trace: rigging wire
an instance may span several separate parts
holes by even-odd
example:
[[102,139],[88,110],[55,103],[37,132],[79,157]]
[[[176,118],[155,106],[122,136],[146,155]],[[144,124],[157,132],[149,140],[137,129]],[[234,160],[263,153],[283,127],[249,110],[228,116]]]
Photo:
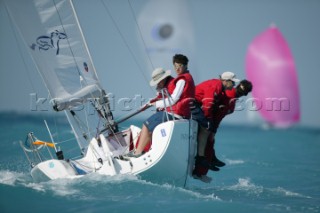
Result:
[[[133,58],[134,61],[138,67],[139,70],[143,76],[145,81],[148,82],[149,82],[149,77],[146,77],[145,73],[141,70],[143,70],[135,56],[133,52],[125,38],[121,32],[121,31],[118,25],[113,17],[104,0],[101,0],[102,3],[104,8],[109,16],[120,36],[122,40],[126,46],[129,52]],[[150,62],[152,65],[153,68],[153,65],[150,59],[150,57],[148,57]],[[152,87],[148,84],[150,89],[152,90]],[[146,44],[143,41],[144,45]],[[139,30],[140,32],[140,29]],[[141,35],[141,32],[140,33]]]
[[[89,85],[86,78],[83,75],[82,77],[82,73],[77,63],[77,61],[74,53],[69,40],[69,37],[67,37],[68,46],[71,54],[77,71],[79,76],[80,76],[80,87],[82,88],[86,86],[87,85]],[[78,24],[81,36],[81,40],[82,39],[90,61],[93,67],[94,72],[96,75],[96,70],[95,70],[89,50],[87,46],[78,18],[74,8],[73,2],[74,1],[70,0],[70,4],[72,8],[77,24]],[[62,27],[64,32],[66,32],[64,24],[62,20],[62,18],[56,4],[55,0],[53,0],[54,5],[60,21]],[[88,129],[87,130],[86,134],[89,134],[90,137],[90,129],[88,119],[90,118],[89,117],[86,110],[85,111],[84,114],[87,125],[84,126]],[[96,98],[92,92],[90,92],[90,95],[92,99],[96,99]],[[110,122],[106,116],[105,118],[105,122],[109,124]],[[102,88],[100,88],[100,84],[99,82],[99,87],[102,91]],[[84,104],[85,110],[86,108],[86,106]],[[84,86],[83,84],[84,82]]]
[[[12,29],[14,36],[15,39],[19,50],[19,54],[22,59],[25,69],[27,73],[27,76],[32,88],[33,92],[36,93],[36,88],[35,90],[34,84],[31,78],[32,75],[27,65],[25,58],[22,54],[22,49],[19,41],[17,35],[16,31],[13,29],[12,25],[16,26],[14,22],[12,20],[13,18],[11,17],[6,4],[5,2],[6,13],[12,18],[9,19],[11,24],[10,25]],[[31,59],[36,68],[40,74],[41,78],[43,82],[47,82],[44,79],[41,73],[38,68],[37,64],[34,60],[32,56],[31,55]],[[55,125],[55,131],[58,132],[57,121],[57,120],[56,116],[53,116],[53,118]],[[60,15],[58,9],[57,9],[55,1],[53,0],[54,5],[58,15],[61,23],[62,23]],[[46,83],[45,84],[48,92],[48,96],[47,99],[52,99],[52,96],[49,89],[46,85]],[[45,120],[45,118],[44,114],[41,114],[42,119]],[[71,48],[70,49],[70,50],[72,54],[74,59],[75,59],[74,55]],[[58,136],[58,141],[60,141],[59,133]],[[68,43],[70,47],[69,41],[68,39]],[[63,23],[62,25],[62,26],[64,30]],[[29,56],[30,54],[28,50]],[[17,29],[19,29],[18,26]],[[25,43],[24,39],[23,40]]]
[[[15,40],[18,48],[19,50],[19,54],[23,62],[24,67],[27,74],[27,78],[28,78],[30,85],[31,83],[32,90],[35,94],[36,89],[35,91],[34,85],[31,78],[31,74],[29,69],[25,60],[25,58],[22,54],[22,50],[17,34],[16,30],[11,26],[16,26],[18,30],[18,28],[15,23],[14,23],[12,19],[13,19],[10,14],[8,8],[7,4],[4,1],[6,11],[8,15],[10,24],[10,27],[14,35]],[[32,61],[34,62],[33,59]],[[36,67],[37,69],[37,66]]]
[[[33,93],[37,94],[34,85],[37,85],[33,83],[32,78],[31,79],[32,74],[26,62],[25,58],[22,53],[22,48],[20,44],[16,30],[12,27],[15,25],[22,38],[22,35],[15,23],[9,12],[6,2],[4,2],[6,11],[7,15],[8,14],[10,25],[10,27],[14,35],[15,43],[16,43],[19,50],[20,51],[18,51],[24,65],[25,69],[24,69],[27,75],[28,80],[32,88]],[[32,56],[30,57],[35,67],[39,74],[41,72],[39,71],[35,61],[34,61]],[[46,86],[48,93],[48,100],[51,96],[49,89]],[[45,120],[45,117],[43,113],[40,114],[43,120]],[[45,81],[42,75],[40,74],[42,81],[45,82]],[[24,43],[25,43],[24,39],[22,39]],[[54,120],[55,121],[56,121],[55,117]],[[29,51],[28,54],[30,55]],[[57,132],[57,129],[56,130]]]
[[[70,43],[68,35],[66,39],[67,40],[69,49],[71,54],[77,71],[80,78],[80,87],[83,88],[82,82],[81,81],[85,81],[85,85],[89,85],[86,78],[83,77],[80,69],[77,63],[77,61],[73,50]],[[81,39],[83,39],[83,42],[87,51],[89,57],[89,61],[92,62],[92,67],[93,65],[93,64],[89,51],[89,49],[87,48],[83,33],[79,23],[77,15],[74,8],[73,2],[74,1],[70,0],[70,4],[72,8],[74,16],[79,27],[80,32],[81,36]],[[66,33],[65,27],[61,17],[60,13],[56,4],[55,0],[52,0],[53,3],[56,11],[58,15],[61,26],[64,32]],[[95,96],[90,91],[91,98],[95,99]],[[96,75],[96,71],[95,68],[93,68],[95,73]]]
[[24,56],[22,54],[22,49],[19,43],[19,41],[17,37],[16,32],[13,28],[12,26],[13,24],[11,18],[9,19],[10,21],[10,26],[13,32],[16,43],[19,50],[19,54],[23,62],[23,64],[25,68],[24,70],[26,71],[27,75],[27,77],[32,88],[33,93],[37,93],[34,91],[36,91],[33,84],[30,73],[30,71],[26,63]]
[[83,104],[84,109],[83,107],[84,114],[86,125],[85,125],[87,129],[87,131],[86,129],[88,136],[89,134],[89,138],[93,138],[91,136],[91,132],[89,122],[88,118],[89,120],[88,110],[89,112],[88,107],[90,107],[86,105],[88,104]]
[[142,34],[140,26],[137,21],[135,12],[130,1],[131,0],[128,0],[128,3],[130,7],[130,10],[132,14],[136,25],[139,33],[139,35],[143,43],[144,47],[145,51],[146,49],[146,54],[150,63],[152,67],[153,70],[155,68],[153,63],[147,50],[147,46]]
[[[132,56],[140,71],[144,77],[146,81],[147,83],[148,81],[145,75],[142,71],[142,69],[139,64],[132,50],[126,41],[117,24],[111,14],[106,4],[102,1],[103,4],[105,9],[109,15],[122,39],[125,44],[126,44],[127,48]],[[55,1],[56,0],[52,0],[53,3],[58,16],[62,27],[65,33],[65,27],[62,21],[62,18]],[[17,37],[16,33],[14,33],[16,41],[17,41],[20,55],[23,60],[24,65],[26,68],[27,73],[29,70],[24,57],[23,58],[21,48],[20,46]],[[75,56],[70,43],[69,39],[67,38],[68,45],[73,59],[75,64],[77,64]],[[30,83],[34,92],[35,90],[31,77],[30,76],[32,75],[27,75]],[[132,6],[130,2],[129,2],[132,13],[133,13],[134,19],[137,25],[138,26]],[[81,71],[77,65],[76,68],[77,73],[78,71],[79,76],[81,76]],[[145,43],[143,39],[142,35],[139,28],[140,35],[144,45],[145,47]],[[57,132],[57,120],[54,117],[55,126]],[[153,66],[152,62],[148,54],[148,56],[149,60],[153,68]],[[49,95],[52,99],[52,97],[49,90]],[[88,125],[88,120],[86,120],[86,121]],[[86,115],[86,119],[88,119],[88,118]],[[42,79],[44,80],[42,76],[41,74]],[[89,127],[89,125],[86,126]],[[90,132],[90,130],[87,131]],[[33,62],[36,64],[34,61]]]
[[[52,0],[56,11],[58,15],[60,23],[61,23],[61,26],[64,32],[66,32],[63,22],[56,4],[55,0]],[[69,49],[70,51],[75,64],[77,65],[76,59],[75,58],[74,53],[71,47],[70,40],[69,42],[69,38],[67,35],[66,41],[67,39]],[[81,76],[82,76],[78,66],[76,66],[76,69],[80,77]]]

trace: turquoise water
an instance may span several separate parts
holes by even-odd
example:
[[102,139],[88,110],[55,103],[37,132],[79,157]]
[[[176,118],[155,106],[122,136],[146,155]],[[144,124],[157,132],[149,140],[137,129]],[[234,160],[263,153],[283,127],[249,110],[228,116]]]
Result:
[[[34,183],[29,173],[29,165],[19,145],[19,140],[24,140],[27,133],[32,131],[41,139],[50,140],[42,119],[47,120],[55,137],[65,141],[73,136],[64,118],[54,119],[50,117],[7,113],[1,113],[0,117],[1,139],[0,148],[1,152],[0,165],[0,212],[133,212],[194,212],[198,211],[215,212],[268,212],[272,213],[279,212],[320,212],[320,129],[297,127],[285,130],[265,130],[258,127],[238,126],[221,126],[217,135],[216,149],[218,157],[228,164],[218,172],[208,172],[213,179],[209,185],[189,178],[187,188],[181,188],[166,184],[161,185],[143,180],[135,176],[122,176],[108,177],[94,174],[75,180],[56,180],[43,183]],[[140,125],[140,121],[134,121],[135,124]],[[59,135],[54,134],[58,131]]]

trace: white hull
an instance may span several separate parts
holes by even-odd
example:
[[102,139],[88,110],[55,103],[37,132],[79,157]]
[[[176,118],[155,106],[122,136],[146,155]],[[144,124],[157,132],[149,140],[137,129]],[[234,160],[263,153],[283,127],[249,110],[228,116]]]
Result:
[[40,163],[35,166],[31,171],[31,175],[35,181],[44,181],[61,178],[66,178],[74,176],[78,175],[77,174],[73,167],[70,164],[63,160],[52,159]]
[[121,156],[128,152],[129,143],[125,140],[130,138],[136,138],[132,141],[135,146],[140,129],[134,126],[130,126],[130,131],[131,137],[127,136],[121,144],[127,146],[119,146],[116,150],[112,144],[112,138],[100,134],[100,144],[94,137],[91,141],[85,156],[77,160],[59,160],[53,159],[41,162],[34,167],[31,172],[32,177],[37,181],[44,181],[61,178],[73,178],[94,172],[104,175],[109,175],[128,174],[139,175],[144,179],[160,183],[168,183],[180,186],[184,186],[188,177],[191,176],[196,148],[197,123],[192,120],[176,120],[163,123],[157,126],[154,131],[152,137],[152,146],[150,150],[138,158],[122,158]]

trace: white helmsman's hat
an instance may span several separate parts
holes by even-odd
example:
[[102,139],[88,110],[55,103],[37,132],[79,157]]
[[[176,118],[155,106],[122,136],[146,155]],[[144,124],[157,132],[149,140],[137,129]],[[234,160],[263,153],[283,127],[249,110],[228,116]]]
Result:
[[162,68],[156,68],[152,73],[152,80],[150,82],[150,86],[155,86],[162,80],[171,75],[171,71],[169,70],[165,70]]

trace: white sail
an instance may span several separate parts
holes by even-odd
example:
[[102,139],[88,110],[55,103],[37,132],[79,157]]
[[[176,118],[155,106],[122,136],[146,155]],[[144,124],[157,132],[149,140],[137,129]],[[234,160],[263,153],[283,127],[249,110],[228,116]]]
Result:
[[[184,0],[162,0],[160,1],[148,1],[141,10],[138,15],[138,38],[142,40],[143,44],[142,44],[151,62],[152,66],[150,70],[152,70],[156,67],[165,67],[169,70],[172,66],[172,56],[178,53],[186,55],[191,60],[190,66],[193,66],[195,62],[195,45],[194,32],[191,14],[189,7],[188,2]],[[191,68],[192,73],[192,67]]]
[[100,97],[102,92],[95,70],[80,28],[78,22],[71,0],[6,0],[6,4],[10,15],[29,49],[33,59],[49,91],[54,107],[58,111],[71,108],[87,101],[88,98]]

